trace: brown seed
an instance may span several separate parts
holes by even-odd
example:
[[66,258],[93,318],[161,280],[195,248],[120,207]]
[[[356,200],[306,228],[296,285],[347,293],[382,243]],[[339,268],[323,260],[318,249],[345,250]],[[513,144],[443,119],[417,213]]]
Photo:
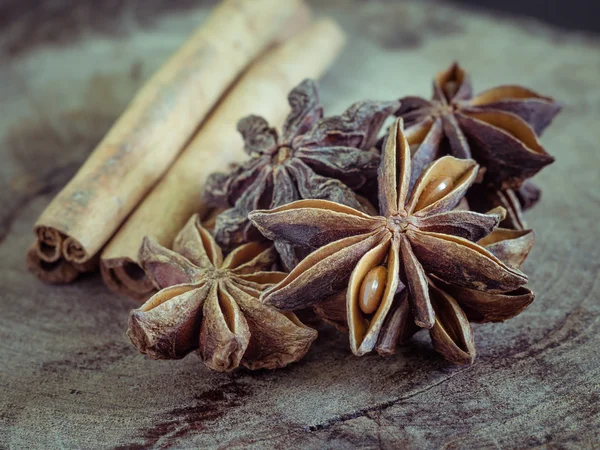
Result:
[[414,211],[418,211],[432,204],[443,197],[451,191],[454,186],[454,180],[450,177],[442,177],[438,178],[433,178],[422,191]]
[[381,301],[385,289],[387,274],[387,269],[383,266],[376,266],[369,271],[362,282],[359,294],[359,306],[362,312],[366,314],[371,314],[376,311]]

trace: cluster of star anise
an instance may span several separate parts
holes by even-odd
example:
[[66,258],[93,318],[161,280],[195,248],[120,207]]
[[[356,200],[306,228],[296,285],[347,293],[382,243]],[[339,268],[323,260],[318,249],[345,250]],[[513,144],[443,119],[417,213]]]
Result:
[[[452,363],[471,363],[476,355],[471,322],[500,322],[519,314],[535,299],[526,285],[528,278],[520,269],[534,242],[534,232],[525,226],[522,211],[536,203],[541,192],[528,180],[552,160],[539,143],[538,136],[561,109],[552,99],[518,86],[501,86],[473,96],[469,77],[456,63],[435,77],[433,100],[409,97],[387,102],[364,101],[354,104],[339,116],[324,117],[314,82],[306,80],[289,94],[291,111],[280,135],[260,117],[250,116],[238,124],[249,158],[225,174],[213,174],[207,185],[207,201],[226,209],[217,217],[212,234],[194,216],[169,250],[147,240],[140,251],[140,262],[160,291],[130,315],[129,336],[140,351],[156,359],[180,358],[195,350],[209,368],[224,371],[243,365],[251,369],[281,367],[304,356],[317,334],[290,311],[312,307],[320,318],[349,333],[350,349],[359,356],[374,350],[383,355],[393,354],[397,345],[422,328],[429,330],[435,349]],[[397,116],[381,140],[376,141],[386,119]]]

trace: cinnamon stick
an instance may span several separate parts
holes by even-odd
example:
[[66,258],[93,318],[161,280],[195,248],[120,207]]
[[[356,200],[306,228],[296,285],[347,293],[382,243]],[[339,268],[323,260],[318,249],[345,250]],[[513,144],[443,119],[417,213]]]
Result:
[[35,254],[28,253],[27,261],[31,271],[45,281],[54,283],[71,282],[74,278],[74,273],[93,269],[99,251],[167,169],[222,94],[250,62],[272,42],[301,6],[301,0],[224,0],[210,15],[197,31],[143,87],[74,177],[45,210],[35,224]]
[[316,78],[322,75],[342,48],[344,37],[342,32],[334,22],[324,19],[279,47],[270,51],[255,63],[250,68],[220,104],[158,185],[150,193],[113,238],[101,255],[101,270],[105,283],[111,290],[139,299],[147,298],[153,291],[153,287],[137,264],[138,250],[145,235],[151,236],[161,245],[170,247],[176,234],[194,212],[207,213],[207,207],[201,203],[203,187],[208,175],[213,172],[226,170],[230,164],[246,158],[241,137],[236,130],[236,123],[242,117],[249,114],[257,114],[266,118],[270,124],[281,125],[289,111],[286,94],[304,78]]

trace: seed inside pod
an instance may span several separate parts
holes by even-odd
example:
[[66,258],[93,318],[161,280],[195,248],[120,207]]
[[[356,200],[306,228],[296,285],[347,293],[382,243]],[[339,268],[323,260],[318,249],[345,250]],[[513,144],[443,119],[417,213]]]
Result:
[[454,186],[454,180],[450,177],[433,178],[422,191],[414,211],[418,211],[430,205],[443,197],[451,191]]
[[359,306],[362,312],[366,314],[371,314],[375,312],[381,302],[386,283],[387,273],[387,268],[384,266],[376,266],[369,271],[362,282],[359,294]]

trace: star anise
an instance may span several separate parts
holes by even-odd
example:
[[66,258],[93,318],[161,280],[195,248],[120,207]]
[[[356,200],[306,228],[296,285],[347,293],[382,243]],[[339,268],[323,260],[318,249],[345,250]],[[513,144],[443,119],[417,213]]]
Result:
[[[436,323],[429,331],[434,346],[446,359],[455,363],[472,363],[476,353],[472,329],[469,322],[476,322],[480,323],[505,321],[521,313],[534,300],[535,296],[532,291],[525,287],[520,287],[512,291],[496,293],[463,287],[444,282],[433,275],[430,279],[430,292],[436,314]],[[482,246],[509,266],[519,269],[530,251],[535,239],[533,230],[514,230],[498,228],[477,243]],[[413,322],[406,291],[401,291],[396,297],[380,333],[376,349],[380,355],[393,355],[397,344],[406,340],[419,330]]]
[[[492,294],[445,284],[450,291],[463,293],[456,298],[471,322],[494,322],[508,319],[518,314],[533,301],[534,295],[529,289],[522,287],[513,292],[497,294]],[[498,228],[478,242],[478,243],[511,267],[520,268],[530,251],[535,241],[535,234],[533,230],[519,230]],[[339,331],[348,332],[348,327],[346,309],[346,291],[344,290],[333,295],[314,307],[315,313],[324,321],[336,327]],[[469,306],[472,301],[477,302],[473,307]],[[490,303],[496,298],[498,303]],[[419,329],[411,327],[415,332]]]
[[[252,210],[277,207],[304,198],[311,198],[332,200],[362,210],[367,206],[352,192],[362,187],[367,181],[376,177],[379,155],[377,151],[371,151],[384,120],[400,106],[398,102],[361,101],[352,105],[342,115],[323,118],[323,109],[319,101],[317,87],[314,81],[306,80],[290,92],[288,99],[291,107],[291,111],[283,127],[281,137],[262,117],[250,116],[239,121],[238,128],[245,142],[245,150],[250,156],[249,160],[237,166],[228,174],[215,174],[209,178],[206,190],[208,199],[212,204],[231,207],[217,218],[215,230],[216,239],[223,246],[230,247],[262,237],[247,219],[247,214]],[[277,245],[286,266],[293,266],[296,262],[289,247]]]
[[537,137],[562,108],[551,98],[542,96],[524,87],[513,85],[497,86],[473,96],[470,76],[455,62],[445,71],[437,74],[433,83],[433,99],[429,101],[419,97],[406,97],[401,99],[401,106],[396,115],[404,118],[407,138],[414,152],[413,182],[424,167],[437,157],[447,153],[459,158],[474,158],[486,171],[486,182],[499,189],[516,188],[526,179],[531,177],[545,166],[553,162],[554,158],[546,153]]
[[445,156],[428,166],[411,190],[411,152],[399,119],[392,127],[385,146],[379,171],[379,196],[381,216],[371,216],[349,207],[325,200],[302,200],[268,211],[254,211],[249,218],[267,238],[291,244],[319,248],[306,258],[281,282],[263,293],[262,300],[283,309],[291,310],[316,304],[346,288],[347,313],[352,351],[359,356],[373,350],[397,292],[407,287],[407,296],[416,326],[432,329],[455,309],[434,283],[434,279],[456,286],[494,294],[514,291],[527,282],[527,277],[521,271],[506,264],[476,242],[492,232],[504,216],[502,209],[486,214],[454,209],[478,175],[478,166],[474,161]]
[[467,193],[467,197],[469,201],[470,208],[475,211],[485,211],[500,206],[506,209],[507,213],[505,219],[501,222],[500,226],[518,230],[524,230],[528,228],[523,213],[534,206],[539,202],[541,195],[541,190],[534,183],[529,180],[525,180],[523,184],[517,189],[497,189],[492,186],[488,186],[481,184],[474,184]]
[[196,349],[206,365],[213,370],[230,371],[241,364],[251,369],[282,367],[303,357],[316,337],[317,332],[301,323],[293,313],[280,311],[259,301],[260,293],[285,277],[285,273],[270,270],[278,258],[271,244],[249,243],[236,248],[225,258],[210,233],[202,227],[196,214],[189,221],[176,238],[173,251],[159,245],[146,237],[139,252],[139,262],[159,291],[139,308],[130,313],[128,335],[139,351],[154,359],[180,359]]

